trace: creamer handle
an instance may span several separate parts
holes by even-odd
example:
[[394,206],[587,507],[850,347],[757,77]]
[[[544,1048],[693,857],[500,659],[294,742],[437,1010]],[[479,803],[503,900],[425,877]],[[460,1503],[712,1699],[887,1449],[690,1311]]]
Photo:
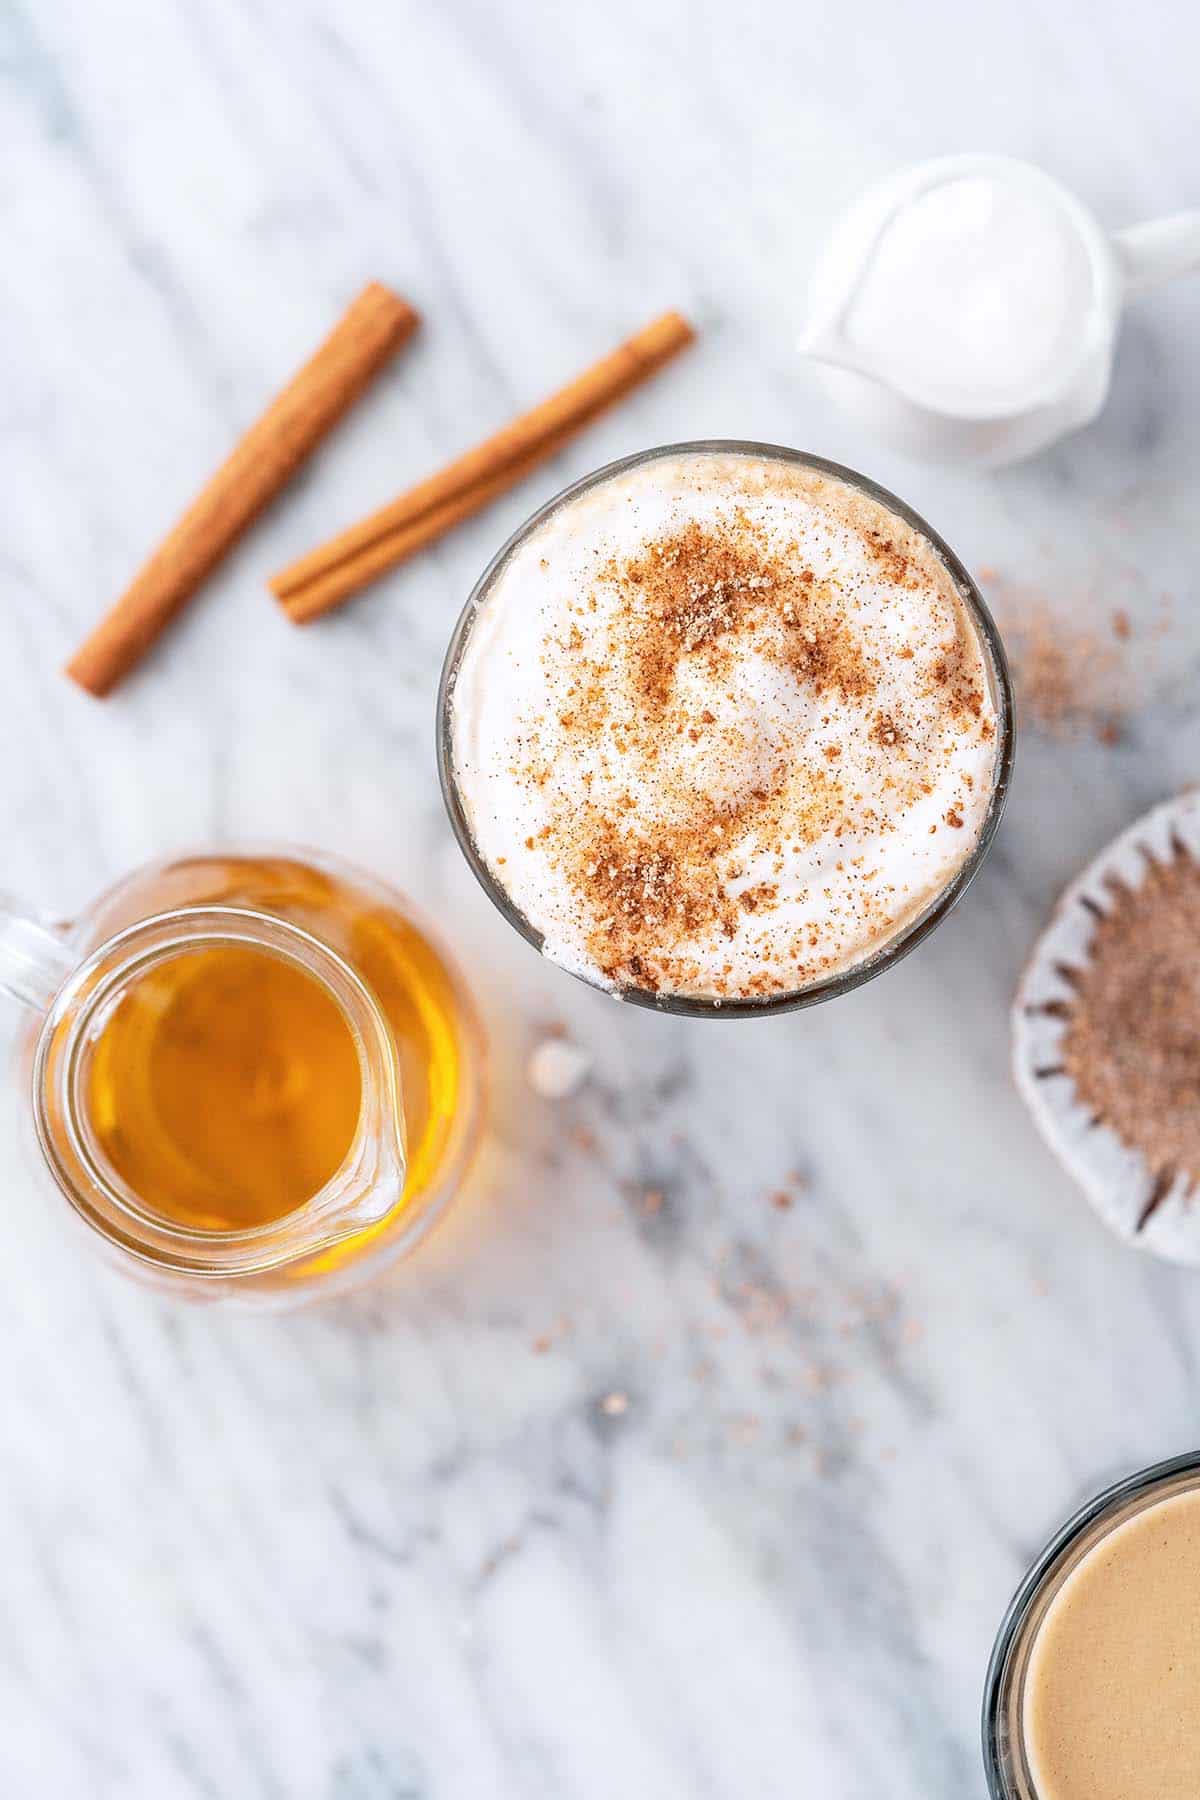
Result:
[[1144,223],[1113,234],[1112,241],[1127,289],[1136,293],[1200,268],[1200,210],[1192,210]]

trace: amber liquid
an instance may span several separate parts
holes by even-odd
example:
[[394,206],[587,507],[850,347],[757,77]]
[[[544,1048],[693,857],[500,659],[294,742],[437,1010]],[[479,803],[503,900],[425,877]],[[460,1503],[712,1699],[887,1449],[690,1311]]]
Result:
[[[173,1222],[217,1231],[272,1223],[308,1201],[339,1169],[356,1136],[363,1082],[354,1034],[331,992],[299,966],[250,945],[183,949],[131,983],[104,1023],[90,1057],[88,1123],[105,1158],[148,1209]],[[440,1178],[448,1158],[462,1154],[463,1110],[474,1115],[479,1079],[477,1030],[469,1004],[434,945],[382,892],[291,858],[206,858],[177,863],[125,884],[98,913],[98,938],[148,915],[182,906],[225,905],[254,909],[298,924],[339,953],[360,975],[389,1019],[400,1055],[407,1152],[403,1210]],[[332,1254],[339,1263],[364,1245],[355,1241]],[[382,1227],[371,1226],[359,1238],[377,1238]]]
[[268,1224],[301,1206],[333,1177],[352,1148],[363,1088],[354,1037],[334,996],[302,968],[251,946],[233,946],[180,953],[132,984],[106,1022],[90,1059],[87,1104],[92,1130],[111,1166],[160,1215],[216,1231]]

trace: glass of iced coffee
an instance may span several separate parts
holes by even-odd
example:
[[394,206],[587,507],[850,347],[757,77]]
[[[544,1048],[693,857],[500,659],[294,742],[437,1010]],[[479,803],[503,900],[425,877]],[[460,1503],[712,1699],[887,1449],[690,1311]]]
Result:
[[905,504],[853,471],[788,448],[710,440],[655,449],[602,468],[541,508],[499,552],[473,591],[449,646],[439,697],[438,758],[449,817],[470,865],[504,916],[547,957],[583,979],[635,1004],[709,1017],[768,1013],[813,1004],[860,985],[911,949],[950,911],[980,865],[1003,811],[1013,752],[1012,696],[1001,642],[977,587],[944,542]]
[[1200,1456],[1194,1452],[1147,1468],[1103,1491],[1068,1520],[1035,1561],[1015,1595],[1000,1628],[987,1676],[983,1712],[983,1756],[991,1800],[1190,1800],[1200,1792]]

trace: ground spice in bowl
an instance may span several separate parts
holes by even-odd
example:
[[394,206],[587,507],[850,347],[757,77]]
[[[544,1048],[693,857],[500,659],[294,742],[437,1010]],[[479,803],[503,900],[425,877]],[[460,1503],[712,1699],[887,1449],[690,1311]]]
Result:
[[1062,1039],[1062,1064],[1083,1103],[1127,1144],[1142,1152],[1154,1176],[1156,1190],[1164,1192],[1179,1174],[1200,1183],[1200,866],[1178,840],[1169,863],[1148,858],[1144,879],[1135,887],[1110,879],[1111,909],[1097,921],[1088,961],[1075,977],[1076,988]]
[[1200,1266],[1200,958],[1200,791],[1192,790],[1160,804],[1120,834],[1066,890],[1038,941],[1019,986],[1013,1010],[1013,1068],[1018,1087],[1045,1139],[1108,1225],[1126,1241],[1175,1261]]

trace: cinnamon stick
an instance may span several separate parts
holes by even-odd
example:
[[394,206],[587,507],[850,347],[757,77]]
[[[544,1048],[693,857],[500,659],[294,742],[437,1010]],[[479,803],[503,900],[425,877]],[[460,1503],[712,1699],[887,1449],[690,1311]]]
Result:
[[224,555],[360,395],[418,323],[418,315],[408,303],[380,283],[371,283],[360,293],[319,348],[252,425],[117,602],[65,667],[68,675],[96,697],[105,697],[141,658]]
[[373,582],[446,534],[449,530],[516,485],[567,442],[574,433],[565,431],[519,463],[506,465],[489,481],[475,486],[421,516],[413,523],[378,539],[280,601],[290,621],[298,625],[308,624],[337,608]]
[[668,312],[648,325],[568,385],[412,489],[272,577],[269,585],[294,623],[307,623],[345,602],[372,581],[521,480],[606,409],[641,383],[694,340],[694,329],[678,312]]

